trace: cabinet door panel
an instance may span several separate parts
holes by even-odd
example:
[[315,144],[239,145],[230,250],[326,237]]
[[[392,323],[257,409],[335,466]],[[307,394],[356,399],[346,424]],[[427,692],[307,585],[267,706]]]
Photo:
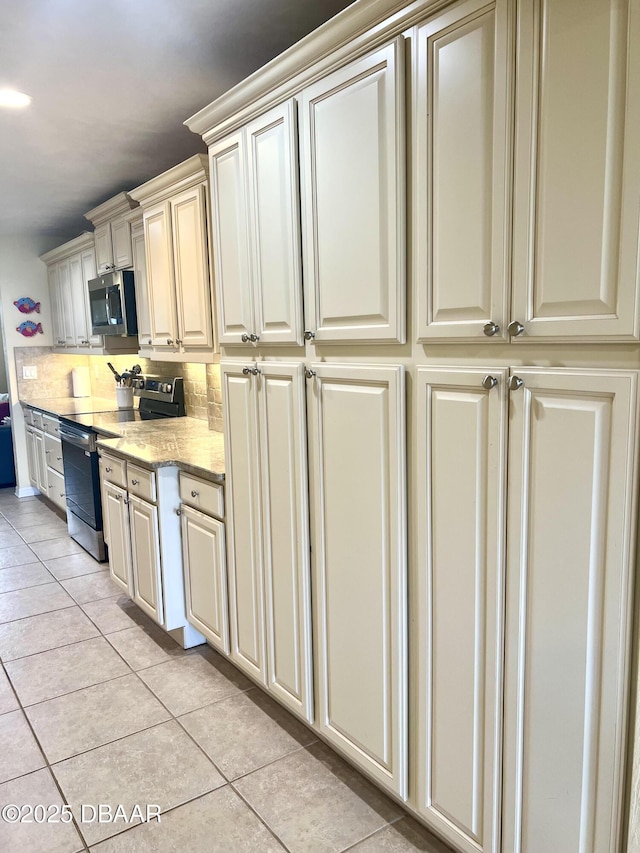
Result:
[[256,378],[242,374],[242,364],[223,362],[221,366],[225,430],[225,463],[228,475],[225,482],[228,536],[228,559],[231,656],[238,665],[256,678],[266,683],[264,646],[264,600],[261,538],[258,424]]
[[636,412],[636,373],[619,371],[538,370],[530,368],[517,371],[525,386],[511,394],[508,526],[504,813],[504,849],[518,853],[581,851],[585,853],[614,853],[619,850],[626,733],[631,593],[631,559],[634,519]]
[[245,190],[246,186],[244,141],[243,134],[239,132],[213,146],[210,150],[210,175],[212,199],[212,230],[217,302],[216,306],[220,332],[220,342],[224,344],[241,343],[241,335],[254,333],[254,313],[250,277],[248,227]]
[[502,701],[502,667],[504,567],[504,497],[506,462],[506,370],[491,370],[498,383],[491,391],[481,387],[486,370],[420,367],[417,371],[417,521],[418,567],[414,617],[418,626],[416,665],[418,674],[417,807],[428,822],[461,851],[498,853],[499,831]]
[[110,223],[113,255],[113,261],[116,268],[121,269],[131,267],[133,262],[132,254],[131,235],[131,224],[126,220],[122,218],[117,218]]
[[403,367],[397,366],[373,366],[313,364],[317,375],[310,389],[310,424],[313,481],[312,488],[314,613],[316,657],[317,724],[324,737],[402,798],[406,796],[407,773],[406,568],[404,457],[405,428]]
[[252,267],[256,320],[255,332],[259,335],[261,343],[302,343],[302,283],[300,249],[300,214],[299,205],[296,114],[294,100],[275,108],[247,126],[246,130],[248,163],[249,207],[252,247]]
[[129,512],[131,533],[133,600],[161,626],[164,620],[159,538],[158,512],[157,507],[130,494],[129,499]]
[[103,339],[102,335],[94,335],[92,331],[92,323],[90,309],[90,304],[88,290],[88,282],[97,277],[95,253],[95,249],[89,249],[81,253],[83,285],[83,303],[86,320],[87,334],[87,338],[91,346],[103,346]]
[[171,198],[171,213],[179,337],[184,347],[213,347],[212,324],[212,314],[207,251],[207,234],[204,186],[197,186]]
[[490,321],[501,327],[494,340],[504,339],[509,268],[509,193],[510,153],[508,142],[510,128],[508,71],[511,59],[507,26],[507,0],[500,0],[492,7],[479,0],[465,0],[433,17],[416,31],[417,55],[414,67],[416,95],[416,208],[414,240],[416,250],[418,338],[484,338],[483,326]]
[[98,272],[102,273],[110,269],[113,264],[113,255],[111,235],[111,227],[109,221],[95,228],[95,240],[96,260]]
[[87,301],[87,285],[84,279],[81,254],[76,254],[69,259],[69,266],[71,301],[72,306],[71,325],[74,344],[78,346],[88,346],[88,338],[87,319],[85,305]]
[[228,598],[224,523],[183,505],[181,509],[181,520],[187,618],[218,650],[229,655],[229,639]]
[[514,318],[525,324],[525,336],[564,338],[614,337],[638,338],[638,279],[640,151],[637,141],[640,128],[640,7],[629,0],[562,0],[526,0],[518,5],[518,64],[514,230]]
[[64,328],[59,280],[59,265],[55,264],[48,267],[47,271],[49,290],[52,307],[52,329],[54,346],[64,346]]
[[37,488],[38,483],[37,476],[37,465],[35,453],[35,440],[33,430],[28,426],[25,427],[26,437],[26,445],[29,477],[30,483]]
[[139,344],[142,348],[152,345],[152,338],[146,265],[144,231],[143,227],[133,227],[132,232],[132,248],[134,279],[137,315]]
[[261,455],[267,657],[267,686],[290,708],[309,721],[313,721],[313,684],[312,680],[308,494],[305,392],[301,364],[261,363],[261,375],[259,379],[260,441]]
[[144,216],[144,227],[149,303],[153,347],[176,348],[175,341],[177,337],[174,273],[171,232],[171,216],[169,203],[165,202],[145,210]]
[[109,538],[109,567],[111,577],[128,595],[132,596],[131,547],[129,517],[126,503],[127,495],[126,491],[111,483],[103,481],[103,504],[104,526]]
[[34,453],[36,465],[37,487],[42,494],[46,495],[48,491],[47,468],[43,433],[39,430],[35,430],[33,434],[34,438]]
[[305,305],[307,325],[315,331],[317,341],[383,340],[404,341],[405,334],[404,133],[404,98],[403,43],[402,39],[334,73],[306,89],[301,96],[301,159],[305,266],[306,280]]
[[74,307],[71,283],[70,260],[66,259],[58,264],[58,282],[61,316],[61,320],[64,342],[68,346],[74,346],[76,342],[75,338],[74,319]]

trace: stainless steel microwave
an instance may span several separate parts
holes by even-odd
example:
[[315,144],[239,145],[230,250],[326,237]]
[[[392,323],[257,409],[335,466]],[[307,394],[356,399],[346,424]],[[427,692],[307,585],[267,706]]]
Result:
[[105,336],[112,335],[124,336],[137,335],[138,331],[133,272],[129,270],[122,270],[103,274],[99,277],[88,282],[89,298],[92,328],[92,334]]

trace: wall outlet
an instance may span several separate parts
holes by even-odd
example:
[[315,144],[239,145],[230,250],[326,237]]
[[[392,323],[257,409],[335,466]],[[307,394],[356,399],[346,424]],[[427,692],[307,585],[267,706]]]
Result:
[[37,379],[37,366],[33,365],[23,365],[22,372],[22,379]]

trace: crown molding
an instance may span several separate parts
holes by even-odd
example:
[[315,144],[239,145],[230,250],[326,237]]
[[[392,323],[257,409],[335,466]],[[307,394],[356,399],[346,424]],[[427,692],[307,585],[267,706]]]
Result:
[[181,191],[208,180],[209,171],[207,154],[197,154],[187,160],[177,165],[138,187],[129,191],[129,195],[144,207],[163,201]]
[[85,213],[84,217],[90,221],[94,226],[98,226],[109,220],[121,215],[133,208],[137,207],[137,203],[126,192],[122,192]]
[[95,238],[93,232],[83,232],[82,234],[60,246],[52,249],[40,256],[40,258],[44,263],[49,264],[65,259],[70,256],[82,251],[89,249],[93,249],[95,245]]
[[200,134],[208,145],[230,133],[276,104],[299,93],[304,88],[337,68],[391,40],[413,25],[447,4],[451,0],[357,0],[357,1],[188,119],[184,123],[193,133]]

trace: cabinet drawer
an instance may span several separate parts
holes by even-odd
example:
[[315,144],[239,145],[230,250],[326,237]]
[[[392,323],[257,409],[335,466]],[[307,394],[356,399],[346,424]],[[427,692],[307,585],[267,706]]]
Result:
[[32,409],[28,408],[24,410],[24,417],[25,423],[29,425],[33,425],[33,415],[34,413]]
[[42,430],[43,428],[43,417],[42,412],[33,410],[32,413],[32,423],[35,428]]
[[154,472],[138,467],[129,463],[127,467],[127,487],[131,493],[145,500],[156,503],[156,478]]
[[57,472],[62,475],[64,471],[63,467],[62,450],[61,440],[47,433],[44,435],[45,453],[48,466]]
[[66,509],[66,501],[63,475],[51,467],[47,467],[47,480],[48,486],[47,495],[52,502],[62,509]]
[[102,462],[102,466],[103,476],[106,481],[113,483],[123,488],[127,489],[127,465],[125,461],[105,454],[101,456]]
[[224,491],[223,486],[180,472],[180,497],[184,503],[204,512],[222,519],[224,518]]
[[49,415],[43,415],[42,416],[43,431],[48,434],[54,436],[59,437],[59,419]]

